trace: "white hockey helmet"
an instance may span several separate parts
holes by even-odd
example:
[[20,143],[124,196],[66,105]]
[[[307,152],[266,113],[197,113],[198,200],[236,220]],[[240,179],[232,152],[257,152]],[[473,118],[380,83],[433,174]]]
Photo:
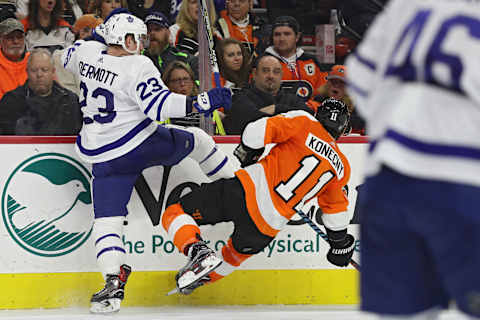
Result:
[[[148,43],[147,32],[147,28],[145,24],[142,20],[135,16],[130,14],[124,13],[119,13],[111,17],[105,24],[105,40],[107,44],[112,45],[120,45],[128,52],[132,54],[139,54],[140,50],[140,42],[144,43],[144,47],[146,47]],[[133,52],[126,47],[125,43],[126,37],[128,34],[132,35],[137,44],[137,50]]]

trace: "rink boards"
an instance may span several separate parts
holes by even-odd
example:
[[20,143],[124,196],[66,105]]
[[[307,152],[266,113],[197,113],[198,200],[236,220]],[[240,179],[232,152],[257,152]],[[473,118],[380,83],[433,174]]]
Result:
[[[0,176],[2,191],[2,221],[0,229],[2,251],[0,278],[3,288],[0,298],[0,309],[35,308],[50,308],[87,305],[91,294],[101,288],[103,281],[96,265],[94,245],[91,235],[93,215],[90,187],[90,167],[75,156],[72,137],[2,137],[0,141],[0,148],[3,155]],[[161,211],[167,203],[175,202],[178,197],[208,180],[194,161],[186,159],[170,170],[160,167],[147,169],[137,182],[129,204],[128,224],[125,228],[124,244],[127,251],[127,262],[135,270],[128,282],[124,304],[132,306],[189,305],[310,304],[322,305],[335,304],[358,304],[358,272],[351,268],[337,268],[326,262],[327,243],[296,217],[263,252],[246,261],[239,270],[217,283],[203,287],[190,296],[164,296],[174,285],[175,271],[185,264],[186,258],[178,253],[162,227],[157,225]],[[350,213],[353,218],[357,194],[356,189],[362,182],[361,171],[367,146],[363,137],[345,137],[340,145],[350,162],[353,172],[349,185]],[[202,233],[216,251],[221,249],[232,230],[230,222],[202,228]],[[220,148],[230,155],[238,142],[238,137],[217,137]],[[354,224],[349,228],[358,240],[358,225]],[[354,258],[359,259],[360,239]]]

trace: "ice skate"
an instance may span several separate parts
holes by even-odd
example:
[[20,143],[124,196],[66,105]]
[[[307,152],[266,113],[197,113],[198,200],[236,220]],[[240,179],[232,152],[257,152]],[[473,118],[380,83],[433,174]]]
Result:
[[131,272],[131,267],[125,264],[120,267],[120,274],[107,275],[106,283],[104,288],[98,292],[93,295],[91,299],[91,303],[90,312],[95,313],[107,313],[118,312],[120,309],[120,304],[124,297],[124,289],[128,278]]
[[215,270],[222,263],[221,259],[217,257],[214,251],[208,247],[204,241],[200,241],[191,245],[188,251],[189,263],[177,273],[176,278],[177,288],[172,293],[178,292],[185,295],[191,294],[197,287],[201,286],[210,280],[208,274]]

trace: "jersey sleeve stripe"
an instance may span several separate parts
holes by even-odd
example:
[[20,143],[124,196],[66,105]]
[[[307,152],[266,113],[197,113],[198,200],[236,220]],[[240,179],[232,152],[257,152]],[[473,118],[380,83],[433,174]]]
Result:
[[[162,91],[154,97],[150,102],[147,107],[144,111],[144,114],[147,115],[150,110],[156,102],[162,93]],[[169,90],[165,90],[163,91],[167,91]]]
[[281,214],[281,208],[277,208],[272,198],[263,165],[259,163],[249,166],[242,170],[237,171],[241,175],[237,175],[242,183],[246,182],[247,186],[244,185],[246,191],[247,207],[255,223],[261,232],[272,237],[287,224],[289,220],[285,216]]
[[347,86],[349,90],[353,91],[360,96],[364,98],[368,97],[369,93],[368,91],[361,88],[350,80],[347,81]]
[[82,146],[82,136],[79,134],[76,142],[79,149],[82,153],[88,156],[95,156],[108,151],[112,150],[121,146],[125,144],[144,129],[150,125],[154,121],[148,118],[140,123],[131,130],[121,138],[113,142],[96,149],[87,149]]
[[443,144],[435,144],[427,143],[414,139],[410,138],[395,131],[391,129],[386,131],[385,137],[395,141],[400,144],[416,151],[419,152],[428,154],[445,156],[452,157],[468,158],[476,160],[480,160],[480,149],[467,147],[447,145]]
[[160,121],[161,119],[161,111],[164,104],[169,95],[173,92],[169,91],[165,94],[159,104],[157,110],[157,114],[156,121]]
[[249,147],[255,149],[261,148],[265,146],[265,135],[267,123],[267,116],[256,121],[249,123],[244,130],[241,139],[244,144]]
[[353,54],[353,58],[354,56],[357,60],[359,62],[373,71],[377,70],[376,69],[376,64],[368,59],[358,54],[358,51],[355,51]]
[[274,238],[279,231],[279,229],[275,229],[270,226],[261,215],[255,196],[256,190],[256,186],[248,174],[245,170],[239,170],[235,173],[241,182],[245,190],[245,194],[246,202],[247,209],[252,219],[260,232],[266,235]]

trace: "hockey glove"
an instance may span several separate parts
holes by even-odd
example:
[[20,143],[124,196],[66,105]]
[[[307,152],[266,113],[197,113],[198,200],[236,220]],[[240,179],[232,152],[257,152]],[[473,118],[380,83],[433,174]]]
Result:
[[231,108],[232,99],[231,98],[231,91],[226,88],[214,88],[206,92],[199,94],[193,103],[193,107],[195,107],[199,113],[202,113],[206,115],[210,115],[215,110],[222,107],[227,111]]
[[327,228],[328,241],[330,245],[330,248],[327,254],[327,260],[331,263],[337,266],[341,267],[345,267],[349,264],[354,252],[355,246],[355,239],[351,234],[347,234],[346,230],[340,231],[332,231]]
[[258,160],[262,155],[265,149],[264,147],[259,149],[254,149],[249,147],[245,145],[241,142],[236,148],[234,151],[234,154],[240,162],[242,168],[248,166],[257,162]]

